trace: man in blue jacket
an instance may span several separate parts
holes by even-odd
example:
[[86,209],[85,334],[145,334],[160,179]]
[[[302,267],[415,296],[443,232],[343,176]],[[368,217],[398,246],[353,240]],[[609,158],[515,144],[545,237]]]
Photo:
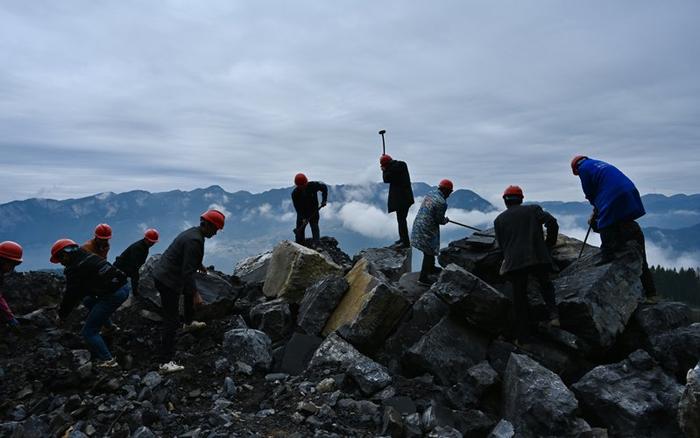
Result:
[[571,165],[573,174],[579,176],[584,194],[594,208],[590,221],[591,228],[600,234],[601,240],[601,252],[602,258],[598,265],[606,264],[615,259],[615,252],[620,249],[626,241],[635,241],[641,246],[643,254],[643,270],[641,279],[647,298],[652,299],[656,297],[656,291],[652,275],[648,267],[646,256],[644,236],[640,226],[635,220],[642,216],[645,212],[640,195],[633,182],[612,164],[582,156],[577,156],[572,159]]

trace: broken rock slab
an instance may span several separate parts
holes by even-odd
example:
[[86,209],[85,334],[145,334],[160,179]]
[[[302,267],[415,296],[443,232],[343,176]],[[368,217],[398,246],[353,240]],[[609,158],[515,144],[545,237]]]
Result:
[[653,304],[641,304],[634,313],[623,334],[620,340],[620,346],[628,354],[638,349],[648,349],[650,346],[650,338],[668,331],[688,326],[692,323],[692,312],[689,306],[683,303],[677,302],[662,302]]
[[290,241],[283,241],[275,247],[270,262],[263,288],[264,295],[268,297],[279,297],[295,303],[300,302],[307,288],[317,281],[326,276],[336,274],[342,274],[342,268],[316,251]]
[[242,283],[261,283],[266,279],[267,272],[272,256],[272,250],[270,250],[258,255],[246,258],[237,263],[234,269],[233,275],[239,278]]
[[606,426],[609,430],[612,436],[661,437],[682,436],[676,419],[677,407],[684,388],[658,366],[647,352],[639,349],[621,362],[616,364],[597,366],[576,383],[572,387],[583,407],[596,422]]
[[289,304],[283,299],[275,299],[254,306],[250,311],[250,320],[253,327],[268,334],[273,342],[280,340],[288,336],[292,332],[293,326],[293,322]]
[[234,329],[224,333],[223,348],[224,355],[231,363],[239,361],[251,366],[264,370],[268,370],[271,366],[272,360],[271,341],[268,335],[258,330],[250,329]]
[[[493,238],[493,245],[485,245],[482,237],[472,238],[471,236],[466,238],[450,242],[447,247],[441,250],[438,259],[441,266],[445,267],[454,264],[472,273],[480,278],[490,284],[495,284],[504,282],[499,273],[501,264],[503,260],[503,253]],[[495,234],[492,228],[487,234]]]
[[455,264],[450,264],[442,271],[437,282],[433,284],[431,291],[448,304],[451,313],[457,317],[464,318],[470,325],[494,334],[500,334],[508,324],[509,300],[501,293],[474,275]]
[[700,438],[700,361],[696,366],[687,372],[687,382],[686,387],[680,401],[678,408],[678,413],[679,423],[681,428],[688,438]]
[[471,367],[486,359],[489,343],[487,338],[480,334],[459,324],[452,319],[446,316],[426,333],[422,338],[407,351],[403,358],[402,365],[403,370],[411,375],[416,375],[427,372],[433,375],[444,385],[451,385],[463,381]]
[[333,275],[322,279],[310,286],[306,291],[300,304],[297,321],[297,325],[306,333],[312,335],[319,335],[325,326],[330,316],[350,286],[343,276]]
[[505,372],[503,384],[503,414],[505,419],[512,423],[518,436],[529,437],[552,436],[576,436],[580,433],[590,431],[590,426],[582,419],[578,417],[578,402],[576,398],[556,374],[544,367],[528,356],[514,353],[510,357]]
[[654,358],[669,372],[682,382],[688,372],[700,359],[700,323],[695,323],[689,326],[678,328],[652,337],[649,341],[651,347],[649,351]]
[[365,259],[360,259],[345,277],[350,287],[331,316],[322,332],[324,336],[337,330],[342,337],[362,351],[368,353],[372,352],[382,345],[392,330],[408,308],[410,303],[401,293],[370,273],[370,263]]
[[595,266],[598,257],[583,258],[562,272],[554,282],[562,330],[566,330],[582,338],[595,348],[604,350],[612,346],[623,331],[642,298],[642,289],[640,279],[642,262],[641,253],[638,246],[630,242],[626,251],[617,260],[602,266]]
[[410,248],[403,248],[383,247],[381,248],[371,248],[362,250],[355,258],[356,261],[364,258],[378,271],[382,273],[387,280],[391,282],[398,282],[403,274],[411,272],[411,268],[412,252]]

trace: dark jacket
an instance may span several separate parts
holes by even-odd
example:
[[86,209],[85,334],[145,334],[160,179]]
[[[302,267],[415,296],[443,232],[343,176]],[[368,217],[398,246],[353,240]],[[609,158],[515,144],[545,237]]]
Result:
[[[553,247],[556,243],[558,232],[558,225],[556,219],[550,214],[537,205],[516,205],[510,207],[499,215],[494,221],[496,238],[499,245],[503,251],[504,259],[501,269],[501,274],[528,267],[542,265],[551,265],[552,261],[548,247]],[[542,225],[547,228],[547,236],[545,241]]]
[[0,273],[0,322],[7,322],[12,320],[15,318],[9,306],[4,298],[2,294],[2,290],[4,283],[4,275]]
[[131,278],[132,290],[134,294],[138,293],[138,287],[140,278],[139,271],[147,259],[149,252],[149,247],[145,239],[140,239],[140,240],[132,244],[121,253],[115,260],[114,265],[116,267],[126,274],[130,278]]
[[322,192],[322,203],[327,203],[328,189],[325,183],[317,181],[310,181],[303,190],[297,187],[292,192],[291,196],[294,207],[298,215],[305,219],[308,219],[317,214],[319,209],[319,205],[317,193]]
[[383,182],[389,184],[388,209],[389,213],[402,209],[407,209],[414,204],[414,200],[408,168],[405,162],[396,160],[392,160],[383,170]]
[[619,222],[634,220],[644,215],[645,211],[638,191],[632,181],[614,166],[599,160],[586,159],[579,165],[578,170],[583,190],[588,200],[597,209],[595,229],[602,229]]
[[91,296],[99,297],[109,295],[113,293],[126,284],[127,278],[125,274],[101,257],[79,248],[70,264],[64,270],[66,281],[66,287],[58,313],[61,318],[65,318],[81,301],[84,297]]
[[155,265],[153,273],[154,278],[172,290],[188,294],[192,294],[196,291],[195,278],[196,271],[201,267],[204,253],[204,244],[205,238],[198,226],[184,231],[177,236],[164,253]]

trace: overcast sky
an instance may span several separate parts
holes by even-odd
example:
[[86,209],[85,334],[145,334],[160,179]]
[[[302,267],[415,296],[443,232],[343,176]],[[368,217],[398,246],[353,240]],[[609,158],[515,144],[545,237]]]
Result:
[[387,152],[409,164],[413,180],[435,184],[445,176],[493,201],[508,184],[521,184],[529,200],[583,200],[578,180],[569,173],[570,157],[580,153],[614,163],[633,179],[642,193],[700,193],[700,1],[687,1],[335,1],[41,1],[11,0],[0,3],[0,202],[37,196],[55,198],[78,197],[105,191],[189,189],[217,184],[230,191],[242,189],[257,191],[290,185],[296,171],[333,184],[381,179],[377,162],[382,149],[378,129],[387,129]]

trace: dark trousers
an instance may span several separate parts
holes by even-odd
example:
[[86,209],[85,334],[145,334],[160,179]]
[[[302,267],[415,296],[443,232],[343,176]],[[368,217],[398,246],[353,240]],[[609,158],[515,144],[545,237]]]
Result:
[[633,241],[640,245],[642,252],[643,260],[641,282],[647,297],[651,297],[656,296],[656,289],[652,274],[648,266],[645,248],[645,240],[642,229],[636,221],[623,221],[600,230],[601,244],[601,251],[603,259],[611,260],[615,258],[615,252],[621,250],[626,242]]
[[[180,327],[181,323],[179,311],[180,293],[155,280],[155,285],[161,298],[161,303],[163,311],[163,323],[161,331],[161,360],[165,363],[172,360],[175,352],[175,342],[177,331]],[[184,306],[185,322],[190,323],[193,319],[194,307],[193,298],[191,294],[184,294]]]
[[111,316],[129,296],[129,286],[125,285],[110,295],[97,297],[89,296],[84,299],[83,304],[89,311],[83,327],[81,333],[85,340],[91,353],[99,360],[108,360],[112,359],[111,353],[100,333],[101,328],[112,325]]
[[409,207],[401,208],[396,210],[399,237],[401,242],[406,245],[410,245],[409,232],[408,230],[407,219]]
[[[306,224],[303,217],[297,214],[296,225],[296,234],[295,239],[296,243],[301,244],[305,244],[305,234]],[[318,243],[320,240],[320,234],[319,221],[320,217],[318,213],[317,213],[309,218],[308,219],[308,223],[310,226],[312,234],[312,238],[315,243]]]
[[541,265],[516,270],[508,273],[508,277],[513,287],[513,306],[516,322],[516,337],[519,338],[529,335],[530,331],[529,304],[527,293],[528,279],[531,275],[535,278],[539,284],[542,297],[546,305],[551,319],[557,316],[557,311],[554,286],[549,277],[549,266]]
[[436,271],[435,266],[435,256],[427,254],[423,251],[423,257],[419,280],[425,282],[429,282],[429,275],[434,273]]

